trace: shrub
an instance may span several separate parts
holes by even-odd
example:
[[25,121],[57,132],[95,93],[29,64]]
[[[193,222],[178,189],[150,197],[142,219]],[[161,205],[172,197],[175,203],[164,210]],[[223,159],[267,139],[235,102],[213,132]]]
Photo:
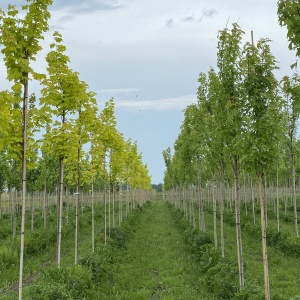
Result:
[[91,271],[86,268],[79,266],[73,266],[75,267],[57,269],[57,267],[53,267],[47,270],[31,287],[29,291],[30,296],[32,300],[44,299],[55,300],[59,299],[63,300],[76,299],[84,299],[88,298],[91,294],[90,290],[92,286],[92,275]]
[[238,277],[238,269],[233,267],[235,264],[231,261],[227,259],[212,259],[210,264],[211,266],[207,268],[207,272],[205,276],[205,281],[207,285],[209,292],[213,293],[218,299],[228,299],[232,300],[239,288]]

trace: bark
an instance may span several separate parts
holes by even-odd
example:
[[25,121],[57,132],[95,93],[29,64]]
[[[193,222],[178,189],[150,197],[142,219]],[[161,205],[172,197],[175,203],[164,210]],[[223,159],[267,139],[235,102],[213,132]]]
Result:
[[214,248],[216,249],[218,248],[217,235],[217,211],[216,194],[216,185],[215,174],[213,174],[212,188],[213,206],[213,219],[214,237]]
[[221,192],[220,203],[220,226],[221,252],[221,256],[224,257],[225,255],[225,251],[224,232],[224,201],[225,197],[224,182],[224,162],[222,158],[221,162],[220,187]]
[[276,208],[277,224],[277,230],[279,233],[280,229],[280,225],[279,208],[280,205],[279,200],[279,167],[277,163],[277,167],[276,182]]
[[254,194],[253,181],[251,177],[250,178],[250,185],[251,193],[252,209],[252,214],[253,222],[255,225],[256,221],[255,206],[255,199]]
[[123,209],[122,196],[122,188],[121,188],[122,186],[120,182],[119,187],[119,191],[118,195],[119,203],[119,226],[122,222],[123,216],[122,217],[123,213]]
[[115,184],[113,184],[112,187],[113,191],[112,189],[112,226],[114,227],[116,226],[115,221]]
[[94,212],[94,179],[92,179],[91,193],[91,197],[92,213],[92,253],[94,253],[95,249],[95,226],[94,222],[95,217]]
[[106,161],[104,157],[104,185],[103,190],[104,212],[104,243],[106,246],[107,240],[107,208],[106,187]]
[[44,228],[46,228],[47,219],[46,210],[46,190],[47,184],[46,175],[45,177],[44,184],[43,199],[43,212],[44,224]]
[[[22,154],[22,213],[21,222],[20,253],[20,257],[19,280],[19,300],[23,299],[22,298],[23,278],[23,273],[24,251],[25,228],[26,196],[26,161],[27,139],[27,134],[28,112],[28,80],[24,78],[24,86],[23,109],[23,138],[22,143],[23,141]],[[28,78],[28,74],[29,73],[25,74],[25,78]],[[29,60],[29,57],[26,58]]]
[[244,282],[244,271],[243,260],[242,239],[241,233],[240,212],[240,205],[239,184],[239,175],[238,162],[237,158],[234,158],[234,171],[235,191],[235,209],[236,225],[237,245],[238,266],[239,270],[239,278],[240,290],[243,290],[245,285]]
[[292,195],[294,211],[294,231],[297,238],[298,238],[298,227],[297,214],[297,210],[296,193],[296,188],[295,163],[295,155],[293,149],[291,151],[292,169]]
[[263,177],[263,173],[261,171],[259,174],[259,194],[260,198],[261,218],[261,222],[262,242],[262,252],[263,256],[264,276],[264,280],[265,296],[265,300],[270,300],[270,292],[269,281],[268,266],[267,245],[266,228],[265,207],[265,200],[263,196],[263,180],[262,182]]
[[34,192],[32,192],[32,196],[31,207],[31,232],[33,232],[34,228],[34,213],[35,209],[34,196]]
[[58,268],[60,268],[61,262],[61,245],[62,225],[62,221],[63,201],[63,191],[64,171],[64,157],[59,158],[59,185],[58,192],[57,211],[58,220],[57,225],[57,264]]

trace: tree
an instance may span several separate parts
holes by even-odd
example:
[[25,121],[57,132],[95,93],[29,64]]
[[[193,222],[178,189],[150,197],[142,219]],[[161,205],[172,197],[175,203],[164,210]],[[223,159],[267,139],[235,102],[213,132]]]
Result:
[[[68,118],[77,113],[80,107],[80,98],[82,91],[82,86],[77,74],[67,66],[70,60],[68,56],[64,54],[66,48],[62,43],[62,36],[57,31],[53,34],[55,42],[50,45],[51,51],[47,54],[46,58],[48,65],[47,69],[48,73],[47,78],[42,81],[43,88],[41,92],[42,96],[40,100],[41,107],[40,111],[43,113],[46,123],[53,126],[44,134],[45,140],[45,147],[55,154],[59,161],[59,183],[57,207],[57,265],[60,269],[61,255],[61,237],[62,219],[63,197],[64,171],[65,156],[75,156],[78,150],[78,135],[72,123]],[[55,118],[52,120],[52,115]]]
[[[295,50],[298,57],[300,56],[300,20],[299,18],[300,4],[298,0],[279,0],[277,3],[277,12],[280,26],[287,26],[287,38],[290,42],[288,46],[290,50]],[[296,67],[295,63],[292,67]]]
[[27,114],[28,102],[28,84],[31,75],[35,80],[39,80],[43,77],[34,71],[30,66],[30,61],[34,60],[37,53],[42,47],[38,44],[43,37],[44,32],[48,31],[48,22],[50,15],[48,8],[52,3],[52,0],[27,0],[28,4],[21,7],[26,13],[24,19],[18,19],[18,11],[13,5],[9,5],[7,12],[0,11],[0,27],[1,33],[0,38],[0,42],[3,46],[2,52],[7,70],[7,80],[15,82],[12,88],[15,93],[21,93],[23,87],[23,121],[22,156],[22,213],[20,259],[19,286],[19,299],[22,299],[22,287],[23,267],[24,245],[25,215],[26,195],[26,176],[27,124],[28,118]]
[[276,166],[279,150],[278,146],[282,137],[281,121],[282,117],[281,111],[282,107],[281,99],[278,93],[278,83],[273,73],[277,67],[275,57],[270,53],[269,39],[260,39],[256,47],[247,42],[244,48],[244,57],[242,64],[245,76],[244,85],[247,100],[246,105],[246,113],[248,118],[247,131],[247,140],[248,142],[247,149],[249,165],[255,169],[259,179],[259,191],[261,215],[262,249],[263,255],[265,294],[265,300],[270,300],[270,294],[268,264],[267,247],[266,224],[266,205],[263,193],[263,179],[266,171],[270,169],[273,164]]
[[235,205],[236,225],[237,243],[238,261],[240,290],[244,289],[244,273],[241,228],[240,215],[239,173],[240,165],[239,164],[242,153],[243,129],[244,129],[245,119],[243,113],[245,102],[241,88],[242,75],[239,64],[241,53],[241,38],[244,33],[235,22],[231,31],[227,28],[219,32],[217,60],[219,71],[220,84],[223,91],[222,93],[223,97],[220,98],[220,107],[224,108],[224,118],[227,120],[221,130],[221,135],[223,135],[227,153],[230,157],[232,164],[234,176],[235,192]]
[[298,236],[298,221],[297,214],[296,191],[296,186],[295,163],[295,143],[297,126],[297,122],[299,118],[300,112],[300,79],[298,75],[294,74],[293,78],[290,79],[288,76],[285,76],[282,81],[282,90],[284,95],[286,112],[288,124],[287,123],[288,131],[288,144],[290,152],[291,162],[292,178],[292,182],[293,194],[292,192],[294,211],[294,231],[297,238]]

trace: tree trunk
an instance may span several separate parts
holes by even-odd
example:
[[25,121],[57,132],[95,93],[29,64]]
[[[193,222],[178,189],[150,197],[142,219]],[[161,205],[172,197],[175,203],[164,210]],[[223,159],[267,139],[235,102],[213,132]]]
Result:
[[254,194],[253,181],[251,177],[250,178],[250,184],[251,192],[252,208],[252,212],[253,222],[255,225],[256,221],[255,206],[255,199]]
[[76,206],[75,211],[76,209],[75,216],[75,265],[77,265],[78,261],[78,246],[79,226],[79,206],[80,188],[80,147],[80,140],[79,142],[79,146],[77,152],[77,178],[76,197]]
[[294,229],[296,237],[298,238],[298,229],[297,212],[296,194],[296,188],[295,163],[295,155],[293,149],[291,154],[292,164],[292,195],[294,211]]
[[265,203],[263,195],[263,184],[262,177],[263,179],[263,174],[261,171],[259,174],[259,192],[260,200],[261,218],[261,222],[262,242],[263,264],[264,268],[264,278],[265,296],[265,300],[270,300],[270,290],[269,284],[268,263],[267,250],[266,229],[265,208]]
[[240,290],[243,290],[245,285],[244,282],[244,270],[243,261],[242,240],[241,232],[240,213],[240,206],[239,185],[239,175],[238,162],[237,158],[234,158],[234,171],[235,191],[235,209],[236,225],[237,245],[238,266],[239,270],[239,278]]
[[58,268],[60,268],[61,262],[61,243],[62,225],[62,221],[63,201],[63,191],[64,171],[64,157],[59,158],[59,183],[57,207],[58,217],[57,239],[57,264]]
[[[19,281],[19,300],[23,299],[22,298],[23,278],[23,267],[24,253],[25,223],[26,201],[26,161],[27,139],[27,134],[28,112],[28,80],[24,78],[24,86],[23,109],[23,137],[22,141],[23,145],[22,154],[22,212],[21,223],[20,254],[20,258]],[[28,78],[28,74],[29,73],[25,74],[25,78]],[[29,60],[28,56],[26,60]]]
[[123,216],[122,217],[123,211],[122,195],[122,190],[121,186],[122,187],[121,183],[119,183],[119,191],[118,195],[119,203],[119,225],[121,225]]
[[216,195],[216,191],[215,193],[216,186],[215,173],[213,173],[212,189],[213,205],[213,219],[214,237],[214,248],[216,249],[218,248],[217,235],[217,210]]
[[91,197],[92,213],[92,253],[94,253],[95,249],[95,231],[94,227],[95,229],[94,221],[95,217],[94,219],[94,179],[92,179],[91,193]]
[[116,226],[115,222],[116,224],[115,219],[115,184],[113,184],[112,187],[112,226],[113,228]]
[[279,166],[277,163],[277,167],[276,182],[276,208],[277,224],[277,230],[279,233],[280,229],[280,224],[279,207],[280,206],[279,199]]
[[106,160],[104,156],[104,183],[103,192],[104,208],[104,243],[106,246],[107,240],[107,211],[106,194]]
[[221,194],[220,201],[220,230],[221,248],[221,255],[224,259],[225,254],[225,250],[224,233],[224,201],[225,197],[224,184],[224,163],[223,159],[221,160],[220,185]]
[[44,184],[43,199],[43,212],[44,224],[44,228],[46,228],[47,219],[46,206],[46,190],[47,184],[46,175],[45,177]]
[[199,227],[200,231],[205,231],[205,223],[203,205],[203,201],[201,183],[201,160],[199,157],[197,160],[198,163],[197,166],[198,173],[197,171],[198,183],[198,197],[199,215]]
[[33,191],[32,190],[32,194],[31,209],[31,232],[33,232],[34,228],[34,213],[35,209],[34,204],[35,206],[34,200],[34,196],[35,196]]

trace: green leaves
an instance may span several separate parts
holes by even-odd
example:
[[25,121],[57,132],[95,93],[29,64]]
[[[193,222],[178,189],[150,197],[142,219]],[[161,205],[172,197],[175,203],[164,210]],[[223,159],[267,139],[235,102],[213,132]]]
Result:
[[279,0],[277,3],[278,7],[277,12],[280,26],[287,26],[287,38],[289,41],[289,50],[295,50],[297,56],[300,56],[300,5],[299,1],[295,0]]
[[36,79],[40,78],[32,69],[29,64],[29,60],[35,60],[35,56],[41,48],[39,45],[39,40],[43,39],[43,35],[48,29],[48,21],[50,17],[50,13],[48,11],[48,7],[52,4],[52,0],[30,0],[28,5],[22,6],[22,8],[26,13],[24,19],[18,19],[18,11],[13,5],[9,5],[7,13],[1,11],[0,22],[0,42],[3,46],[1,51],[4,55],[4,59],[7,70],[7,77],[9,81],[13,81],[17,83],[22,82],[29,79],[29,74],[33,74]]

